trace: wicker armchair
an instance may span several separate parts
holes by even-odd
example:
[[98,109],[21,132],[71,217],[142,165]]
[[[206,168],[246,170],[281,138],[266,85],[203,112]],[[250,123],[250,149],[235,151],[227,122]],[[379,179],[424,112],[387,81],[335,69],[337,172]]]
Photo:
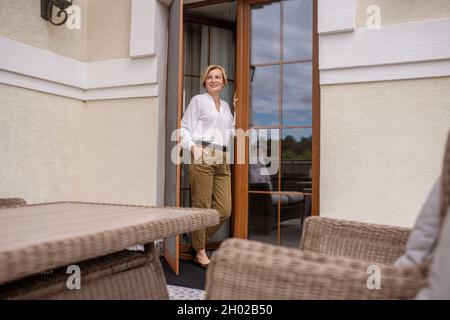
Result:
[[[231,239],[223,243],[212,259],[207,275],[206,299],[371,299],[412,299],[418,290],[426,284],[426,265],[415,268],[397,268],[393,266],[394,260],[403,253],[410,230],[396,227],[369,224],[318,217],[311,217],[306,220],[299,249],[280,247],[253,241],[237,239]],[[368,280],[371,275],[368,271],[370,265],[379,267],[381,278],[381,289],[368,289]]]
[[[208,269],[205,299],[366,299],[413,299],[420,289],[427,285],[428,263],[407,268],[393,267],[394,263],[405,251],[410,229],[317,217],[309,217],[305,222],[300,245],[300,250],[296,249],[276,246],[248,240],[232,239],[225,241],[213,257]],[[440,211],[441,224],[450,205],[450,131],[449,133],[443,163]],[[380,276],[380,287],[372,286],[372,274],[375,270]]]

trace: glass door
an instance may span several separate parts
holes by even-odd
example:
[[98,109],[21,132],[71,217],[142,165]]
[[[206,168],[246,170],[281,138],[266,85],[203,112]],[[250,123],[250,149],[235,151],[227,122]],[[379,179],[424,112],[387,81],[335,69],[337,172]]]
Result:
[[243,180],[247,186],[246,199],[242,202],[246,208],[246,231],[241,230],[241,236],[251,239],[284,246],[298,246],[304,219],[312,214],[312,206],[319,198],[314,196],[318,189],[318,136],[318,105],[314,98],[318,90],[314,44],[314,14],[315,0],[287,0],[274,2],[260,1],[245,1],[243,25],[249,25],[248,34],[244,35],[242,53],[246,56],[242,59],[243,81],[247,86],[242,94],[247,95],[243,105],[242,125],[247,131],[248,140],[247,149],[249,155],[243,173],[248,176]]

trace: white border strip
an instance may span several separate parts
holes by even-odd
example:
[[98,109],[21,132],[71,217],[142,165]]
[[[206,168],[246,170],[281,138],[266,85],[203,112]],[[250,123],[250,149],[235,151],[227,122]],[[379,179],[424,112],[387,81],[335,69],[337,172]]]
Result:
[[131,6],[131,21],[130,44],[130,57],[138,57],[151,56],[155,55],[155,27],[156,17],[155,0],[133,0]]
[[430,61],[450,59],[450,19],[442,19],[422,22],[406,23],[388,26],[382,26],[380,30],[374,29],[358,29],[354,32],[320,36],[320,44],[319,70],[325,70],[380,65]]
[[320,71],[320,84],[323,85],[337,84],[358,83],[395,80],[417,79],[450,76],[450,60],[443,60],[439,61],[412,63],[380,66],[342,69],[326,70]]
[[2,37],[0,37],[0,52],[2,53],[0,61],[0,83],[12,85],[69,97],[81,100],[157,96],[157,56],[135,59],[114,59],[105,61],[83,62]]
[[88,101],[95,100],[118,99],[132,98],[145,97],[156,97],[158,94],[158,88],[157,84],[146,84],[144,85],[138,85],[119,87],[108,88],[96,89],[91,89],[86,91],[83,100]]
[[93,89],[86,90],[46,80],[40,79],[3,70],[0,70],[0,83],[33,90],[85,101],[111,99],[120,99],[140,97],[154,97],[158,95],[158,88],[157,84],[136,85],[107,88]]
[[0,36],[0,50],[1,54],[0,65],[0,70],[4,70],[59,83],[84,89],[85,83],[85,78],[87,65],[83,62],[57,54]]
[[4,70],[0,70],[0,83],[24,88],[58,95],[72,98],[82,100],[84,100],[84,96],[85,90],[67,85],[54,82],[47,80],[35,78],[27,75],[23,75],[16,73]]
[[322,34],[353,31],[356,27],[356,7],[355,0],[318,0],[318,33]]
[[130,59],[126,58],[122,59],[116,59],[101,61],[88,62],[86,70],[86,89],[111,87],[129,85],[148,84],[157,82],[156,65],[156,57],[150,57],[148,58]]

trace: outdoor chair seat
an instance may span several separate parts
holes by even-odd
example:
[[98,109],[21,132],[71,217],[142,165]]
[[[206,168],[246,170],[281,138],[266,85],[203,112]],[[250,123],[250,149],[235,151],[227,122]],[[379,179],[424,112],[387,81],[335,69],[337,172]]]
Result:
[[[306,219],[299,249],[276,246],[260,242],[240,239],[230,239],[224,242],[214,255],[207,272],[206,299],[268,300],[274,299],[412,299],[418,290],[426,284],[427,265],[414,268],[395,268],[392,263],[404,252],[410,229],[317,217],[310,217]],[[367,284],[372,268],[378,268],[382,276],[381,289],[369,289]]]
[[207,272],[206,291],[206,299],[236,299],[240,300],[281,299],[441,299],[450,297],[448,269],[449,265],[450,213],[450,132],[445,150],[443,168],[440,180],[435,184],[417,219],[414,229],[313,216],[306,219],[303,229],[299,249],[282,247],[254,241],[239,239],[229,239],[222,244],[212,258]]

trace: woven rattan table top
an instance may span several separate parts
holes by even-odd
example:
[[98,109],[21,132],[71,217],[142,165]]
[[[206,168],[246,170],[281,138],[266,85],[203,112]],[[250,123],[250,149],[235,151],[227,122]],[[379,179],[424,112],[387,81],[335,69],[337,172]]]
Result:
[[71,202],[60,202],[5,209],[0,209],[0,284],[32,274],[84,260],[122,250],[136,244],[147,243],[174,235],[199,229],[218,224],[219,216],[216,210],[208,209],[176,208],[161,208],[138,206]]

